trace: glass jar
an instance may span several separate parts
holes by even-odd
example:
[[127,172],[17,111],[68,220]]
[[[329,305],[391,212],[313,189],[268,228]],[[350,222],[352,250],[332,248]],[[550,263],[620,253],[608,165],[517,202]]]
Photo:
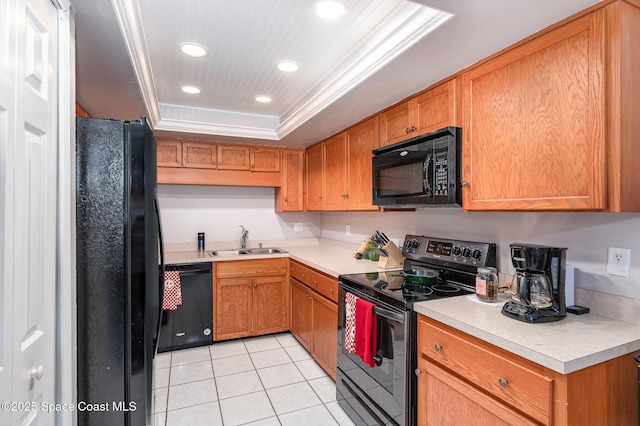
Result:
[[492,267],[482,267],[477,269],[476,284],[476,294],[479,299],[486,302],[494,302],[498,300],[498,277],[496,268]]

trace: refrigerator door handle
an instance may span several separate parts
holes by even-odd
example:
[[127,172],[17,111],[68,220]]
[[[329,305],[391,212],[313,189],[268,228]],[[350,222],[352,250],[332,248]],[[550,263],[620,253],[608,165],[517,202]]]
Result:
[[162,229],[160,213],[157,195],[154,198],[154,205],[157,219],[158,229],[159,248],[160,258],[159,288],[159,305],[158,322],[156,328],[156,332],[153,341],[154,346],[153,348],[154,358],[157,353],[158,341],[160,334],[163,310],[164,284],[165,261],[164,254],[164,247]]

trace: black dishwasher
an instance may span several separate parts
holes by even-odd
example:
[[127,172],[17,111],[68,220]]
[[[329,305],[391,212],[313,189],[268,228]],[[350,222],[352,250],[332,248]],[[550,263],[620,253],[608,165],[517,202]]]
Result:
[[208,262],[188,264],[173,264],[164,266],[166,271],[177,271],[179,275],[181,295],[181,303],[174,309],[164,309],[162,313],[162,319],[158,345],[158,352],[162,352],[212,344],[213,340],[213,308],[212,285],[212,264]]

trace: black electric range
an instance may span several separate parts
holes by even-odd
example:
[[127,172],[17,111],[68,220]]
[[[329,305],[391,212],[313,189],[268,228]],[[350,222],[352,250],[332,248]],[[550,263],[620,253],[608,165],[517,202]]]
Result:
[[[479,267],[496,266],[496,244],[407,235],[402,250],[405,260],[403,270],[360,274],[339,275],[338,314],[338,349],[336,389],[338,403],[356,425],[415,425],[417,416],[417,382],[414,373],[417,363],[417,316],[413,308],[416,302],[475,293],[475,278]],[[346,302],[347,292],[373,304],[373,311],[376,315],[377,343],[376,353],[372,357],[375,366],[365,362],[345,347],[345,331],[347,327]]]

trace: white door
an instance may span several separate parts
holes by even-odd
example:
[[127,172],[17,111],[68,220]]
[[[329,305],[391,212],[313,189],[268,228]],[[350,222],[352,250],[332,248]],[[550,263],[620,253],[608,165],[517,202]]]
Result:
[[58,29],[57,8],[48,0],[1,0],[0,35],[2,65],[0,69],[0,131],[2,167],[2,183],[0,187],[2,210],[0,233],[3,239],[1,296],[3,311],[1,327],[2,343],[0,358],[0,384],[1,400],[14,402],[9,411],[0,410],[0,424],[53,424],[55,413],[42,410],[42,403],[55,403],[56,263],[58,118],[57,56]]

